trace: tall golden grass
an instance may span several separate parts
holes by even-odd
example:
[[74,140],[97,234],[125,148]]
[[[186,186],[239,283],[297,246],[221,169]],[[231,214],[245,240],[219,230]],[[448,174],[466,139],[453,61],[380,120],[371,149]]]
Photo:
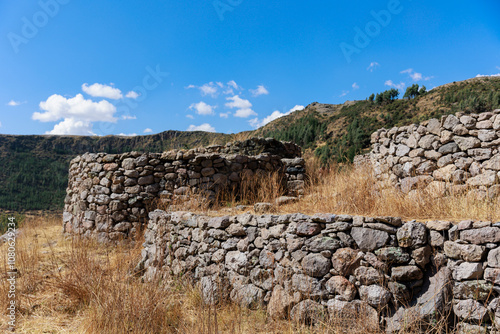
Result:
[[[39,216],[26,219],[17,240],[17,265],[19,276],[17,282],[17,333],[205,333],[380,333],[377,329],[370,328],[359,315],[353,314],[343,319],[336,317],[324,318],[314,325],[306,325],[284,320],[271,320],[264,310],[247,310],[227,301],[215,306],[204,305],[197,287],[182,279],[172,278],[144,284],[140,278],[134,275],[134,268],[140,259],[141,244],[112,246],[61,235],[61,216]],[[305,195],[299,202],[278,207],[281,212],[301,212],[306,213],[329,212],[372,216],[389,215],[412,219],[450,219],[457,220],[469,218],[488,220],[497,220],[500,215],[499,201],[479,201],[463,195],[453,195],[446,198],[434,198],[424,189],[417,190],[412,197],[390,189],[382,193],[374,185],[374,179],[369,172],[348,167],[319,170],[317,163],[311,160],[309,167],[310,176]],[[223,192],[216,200],[216,207],[211,209],[212,214],[216,214],[215,209],[261,201],[272,201],[283,193],[282,180],[275,175],[249,180],[238,195]],[[6,264],[6,245],[0,245],[0,274],[2,281],[0,288],[0,305],[7,305]],[[444,321],[432,325],[432,332],[449,332]],[[0,332],[6,329],[6,312],[0,311]],[[416,322],[400,333],[411,333],[423,324]],[[206,211],[208,207],[197,207]]]
[[232,187],[228,185],[215,184],[208,190],[215,190],[214,198],[208,199],[203,191],[194,192],[189,188],[186,194],[181,197],[174,197],[168,200],[156,199],[152,200],[148,205],[148,210],[159,209],[169,211],[190,211],[202,213],[216,214],[224,209],[230,208],[234,208],[240,205],[247,206],[260,202],[269,202],[274,203],[276,199],[286,193],[286,182],[283,173],[275,172],[270,172],[249,176],[243,175],[238,187]]
[[[280,206],[275,208],[277,213],[288,213],[299,212],[307,214],[324,213],[347,214],[369,216],[397,216],[409,220],[448,220],[457,221],[468,219],[495,221],[500,220],[500,202],[499,198],[489,199],[482,199],[463,193],[450,193],[442,198],[427,188],[420,187],[408,194],[391,187],[383,189],[378,188],[375,178],[369,168],[355,168],[351,165],[334,166],[327,169],[321,166],[317,159],[311,158],[306,160],[308,175],[306,182],[305,195],[297,202]],[[238,190],[227,187],[220,187],[216,193],[216,197],[209,202],[202,193],[189,194],[190,201],[175,199],[167,203],[155,202],[149,207],[167,210],[187,210],[204,213],[208,212],[213,215],[228,213],[220,211],[225,208],[234,208],[240,205],[251,205],[257,202],[267,202],[274,203],[277,198],[286,194],[286,182],[279,173],[275,172],[264,175],[256,175],[243,179]]]
[[448,220],[459,221],[465,219],[496,221],[500,220],[500,202],[498,198],[490,200],[482,199],[462,193],[453,193],[444,197],[440,197],[426,188],[418,188],[410,193],[406,194],[394,188],[379,189],[376,184],[376,180],[369,168],[355,168],[351,165],[335,166],[327,170],[318,168],[318,163],[313,159],[308,162],[308,171],[310,178],[304,198],[298,202],[284,206],[280,208],[283,212],[300,212],[311,214],[322,212],[340,214],[346,214],[370,216],[396,216],[411,220]]
[[[335,321],[325,320],[314,326],[270,319],[264,310],[247,310],[227,300],[216,306],[204,305],[199,289],[182,279],[174,278],[153,282],[144,283],[141,278],[134,275],[134,268],[140,257],[140,242],[135,246],[125,245],[111,246],[76,237],[67,237],[61,234],[60,217],[45,217],[28,218],[21,228],[22,232],[17,239],[17,266],[19,273],[16,289],[17,313],[17,333],[145,333],[199,333],[204,334],[229,333],[342,333]],[[2,284],[0,288],[0,305],[7,305],[7,285]],[[0,331],[6,331],[7,315],[3,310],[0,314]],[[6,260],[2,259],[0,271],[3,280],[7,273]],[[5,255],[5,245],[1,245],[0,250]],[[360,327],[357,333],[368,332]]]

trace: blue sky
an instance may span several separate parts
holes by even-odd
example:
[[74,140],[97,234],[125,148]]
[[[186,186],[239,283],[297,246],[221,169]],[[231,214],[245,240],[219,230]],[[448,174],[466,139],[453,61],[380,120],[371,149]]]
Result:
[[428,88],[481,75],[500,74],[500,4],[497,0],[481,1],[312,1],[277,0],[135,1],[56,0],[22,1],[2,0],[0,7],[0,134],[145,134],[171,130],[200,130],[232,133],[253,129],[275,118],[313,102],[342,103],[347,100],[364,99],[371,94],[398,86],[403,94],[406,86],[417,83]]

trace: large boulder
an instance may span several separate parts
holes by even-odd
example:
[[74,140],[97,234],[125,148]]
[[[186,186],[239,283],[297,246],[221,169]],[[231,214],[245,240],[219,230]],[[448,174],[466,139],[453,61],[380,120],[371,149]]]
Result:
[[271,318],[276,319],[282,319],[288,317],[290,311],[293,306],[300,301],[300,296],[297,298],[292,295],[285,290],[282,286],[276,285],[273,290],[267,308],[267,312]]
[[477,262],[482,260],[485,254],[485,250],[486,250],[484,246],[473,245],[467,244],[461,244],[456,242],[450,241],[445,241],[444,246],[444,251],[447,257],[454,259],[459,259],[472,262]]
[[405,329],[405,333],[413,326],[419,326],[423,323],[431,323],[441,320],[449,315],[449,308],[452,295],[450,287],[451,277],[451,272],[447,267],[443,267],[435,274],[426,281],[423,286],[419,296],[408,306],[400,306],[396,312],[391,316],[387,318],[387,333],[395,333]]
[[243,307],[255,309],[261,307],[264,302],[264,291],[252,284],[245,284],[243,285],[237,286],[231,291],[230,295],[230,299],[234,302],[238,304]]
[[460,239],[477,245],[489,243],[496,243],[500,242],[500,228],[496,227],[492,227],[488,226],[489,227],[478,228],[469,230],[461,231],[460,234]]
[[[368,332],[378,332],[379,328],[379,318],[378,313],[375,309],[365,302],[359,300],[355,300],[351,302],[343,301],[336,299],[330,299],[327,304],[328,311],[330,315],[330,319],[336,324],[347,330],[352,329],[354,333],[358,329],[362,329]],[[362,319],[362,322],[357,321],[353,321],[353,319]]]
[[363,251],[373,251],[386,245],[390,238],[388,233],[383,231],[366,228],[358,227],[353,227],[351,231],[351,235],[360,249]]
[[331,261],[320,254],[314,253],[307,255],[303,258],[301,263],[304,271],[307,275],[314,277],[321,277],[325,275],[330,271],[331,265]]
[[220,297],[219,286],[215,280],[211,277],[207,276],[201,278],[200,283],[202,298],[205,304],[212,305],[218,303]]
[[324,307],[319,303],[309,299],[306,299],[293,307],[290,313],[290,316],[292,320],[297,322],[309,324],[314,324],[325,319],[326,317],[326,311]]
[[297,291],[298,291],[307,296],[314,297],[321,297],[327,294],[327,292],[319,280],[315,278],[305,275],[300,274],[296,274],[292,276],[292,288]]
[[489,267],[500,268],[500,247],[497,247],[489,252],[487,259],[488,261],[488,265]]
[[334,253],[332,257],[332,265],[334,269],[338,274],[343,276],[347,276],[353,273],[355,269],[359,266],[360,262],[363,258],[363,254],[357,250],[349,248],[341,248]]
[[384,276],[376,269],[372,267],[363,266],[359,266],[355,271],[354,274],[359,282],[363,285],[381,284],[384,280]]
[[390,264],[402,264],[407,263],[411,260],[410,254],[406,253],[401,247],[387,247],[376,250],[375,253],[379,259]]
[[456,316],[461,319],[474,321],[481,322],[487,313],[487,309],[482,304],[477,301],[473,299],[468,299],[466,300],[456,300],[453,304],[453,310]]
[[371,285],[369,286],[362,286],[359,288],[359,292],[361,300],[366,302],[373,307],[377,309],[381,309],[385,307],[391,299],[392,295],[388,290],[381,286],[377,285]]
[[397,237],[398,241],[400,247],[411,247],[415,248],[417,247],[424,246],[427,242],[427,230],[424,224],[416,222],[408,222],[398,229],[397,233]]
[[354,284],[353,284],[343,276],[333,276],[327,281],[325,285],[328,292],[332,294],[336,295],[336,299],[347,301],[352,301],[355,297],[357,293],[357,290]]
[[483,272],[483,268],[481,263],[475,262],[464,262],[459,265],[453,268],[453,278],[458,281],[474,279],[478,279],[482,277]]

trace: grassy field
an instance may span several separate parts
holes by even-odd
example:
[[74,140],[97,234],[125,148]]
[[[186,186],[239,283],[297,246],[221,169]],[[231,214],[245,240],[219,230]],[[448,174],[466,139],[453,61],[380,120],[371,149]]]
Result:
[[[17,266],[19,274],[16,289],[18,313],[16,333],[151,333],[198,333],[202,334],[221,333],[341,333],[340,325],[333,322],[323,322],[313,327],[284,321],[274,321],[267,316],[265,310],[246,310],[228,301],[216,307],[203,305],[199,291],[191,285],[176,279],[153,283],[143,283],[131,273],[140,256],[140,242],[137,247],[123,246],[114,247],[97,244],[91,241],[67,238],[62,235],[59,215],[27,218],[17,239]],[[374,333],[378,332],[364,327],[363,322],[353,322],[357,324],[350,333]],[[0,305],[7,305],[7,285],[2,283],[0,290]],[[7,315],[2,313],[0,331],[6,332]],[[2,259],[0,270],[3,283],[6,276],[5,259]],[[0,247],[1,254],[6,254],[6,244]]]
[[[355,315],[346,323],[340,323],[333,318],[310,327],[284,320],[276,321],[269,318],[264,310],[247,310],[227,301],[216,307],[204,305],[198,289],[187,282],[173,278],[161,282],[143,283],[140,278],[133,275],[133,269],[139,261],[142,241],[138,241],[135,246],[125,245],[114,246],[98,244],[90,240],[84,240],[62,236],[61,215],[27,216],[20,226],[21,232],[17,239],[16,265],[18,269],[16,291],[18,312],[16,333],[241,333],[379,333]],[[388,215],[421,220],[449,219],[455,221],[469,218],[497,221],[500,217],[500,207],[498,200],[490,201],[459,195],[437,198],[424,190],[417,190],[411,197],[393,190],[381,191],[375,187],[373,178],[365,171],[345,167],[314,173],[318,176],[311,181],[305,196],[299,202],[278,207],[276,213],[301,212],[308,214],[321,212],[342,213],[372,216]],[[251,201],[271,201],[281,194],[277,182],[267,180],[244,197],[242,203],[228,197],[209,211],[201,206],[190,209],[214,215],[240,212],[234,208],[240,203],[247,204]],[[7,245],[3,243],[0,247],[2,284],[0,288],[0,305],[7,305],[6,263]],[[6,331],[7,315],[3,310],[0,316],[0,331]],[[316,168],[313,162],[309,170]]]
[[[341,168],[337,166],[327,171],[311,173],[316,177],[310,181],[306,194],[301,201],[281,207],[280,211],[289,213],[300,212],[311,214],[319,212],[358,215],[373,217],[378,216],[394,216],[409,220],[415,219],[420,221],[433,220],[448,220],[456,222],[468,219],[490,221],[500,221],[500,200],[497,198],[489,200],[466,193],[451,193],[444,196],[439,195],[438,192],[427,189],[416,189],[407,195],[393,188],[379,189],[375,184],[375,177],[367,169],[355,169],[351,166],[345,166]],[[314,160],[309,160],[308,170],[319,170]],[[451,191],[454,185],[447,184]]]
[[[400,217],[406,220],[426,221],[431,220],[448,220],[455,222],[468,219],[490,221],[500,221],[500,198],[487,199],[464,192],[460,193],[453,193],[453,184],[445,184],[448,189],[445,196],[433,189],[418,188],[407,194],[393,188],[380,189],[376,184],[376,180],[369,170],[360,168],[356,169],[350,164],[336,165],[328,169],[322,168],[318,158],[311,158],[306,160],[308,173],[311,177],[306,183],[305,195],[297,202],[276,207],[271,213],[293,213],[300,212],[305,214],[326,213],[358,215],[371,217],[382,216],[389,216]],[[210,215],[221,215],[242,213],[238,206],[242,204],[246,205],[258,202],[267,202],[274,203],[276,199],[284,194],[284,190],[277,175],[274,174],[261,180],[251,180],[243,184],[241,198],[236,199],[230,192],[220,195],[215,205],[209,208],[200,200],[175,205],[175,210],[187,210]],[[157,205],[159,209],[170,210],[169,206]]]

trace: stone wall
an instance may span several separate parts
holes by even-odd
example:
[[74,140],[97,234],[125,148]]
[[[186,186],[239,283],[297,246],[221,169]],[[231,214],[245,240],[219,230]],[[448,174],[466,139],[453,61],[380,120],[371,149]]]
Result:
[[[500,174],[500,108],[491,112],[476,114],[467,114],[460,113],[444,116],[440,119],[431,119],[420,124],[378,130],[371,135],[372,149],[368,156],[374,168],[375,174],[381,182],[398,187],[406,194],[420,185],[427,186],[435,196],[442,196],[452,192],[461,192],[472,189],[480,198],[493,197],[497,196],[500,192],[499,178]],[[363,157],[357,157],[356,162],[361,165],[364,161]]]
[[199,284],[205,302],[212,303],[226,297],[247,307],[267,307],[267,312],[273,317],[290,317],[295,320],[310,321],[330,315],[338,321],[344,320],[347,327],[353,324],[352,315],[356,311],[371,328],[380,326],[390,333],[410,324],[412,320],[422,319],[431,324],[441,315],[447,317],[451,326],[482,332],[476,324],[483,322],[483,327],[500,329],[500,223],[477,221],[462,221],[457,224],[448,221],[406,222],[394,217],[367,217],[327,214],[309,216],[301,214],[273,215],[256,215],[248,214],[212,218],[187,212],[168,213],[158,210],[149,214],[142,259],[136,269],[148,280],[169,275],[180,275]]
[[288,194],[294,196],[302,194],[304,185],[305,165],[300,148],[293,143],[277,141],[273,139],[254,138],[248,140],[229,143],[224,146],[215,146],[186,150],[178,150],[161,153],[143,153],[133,152],[121,154],[87,153],[77,157],[70,162],[69,179],[63,215],[64,232],[96,237],[99,241],[110,241],[134,238],[142,223],[147,220],[147,203],[154,198],[167,203],[175,199],[188,200],[190,194],[199,195],[208,200],[213,200],[218,192],[225,190],[237,193],[243,180],[249,181],[266,177],[271,173],[278,173]]

